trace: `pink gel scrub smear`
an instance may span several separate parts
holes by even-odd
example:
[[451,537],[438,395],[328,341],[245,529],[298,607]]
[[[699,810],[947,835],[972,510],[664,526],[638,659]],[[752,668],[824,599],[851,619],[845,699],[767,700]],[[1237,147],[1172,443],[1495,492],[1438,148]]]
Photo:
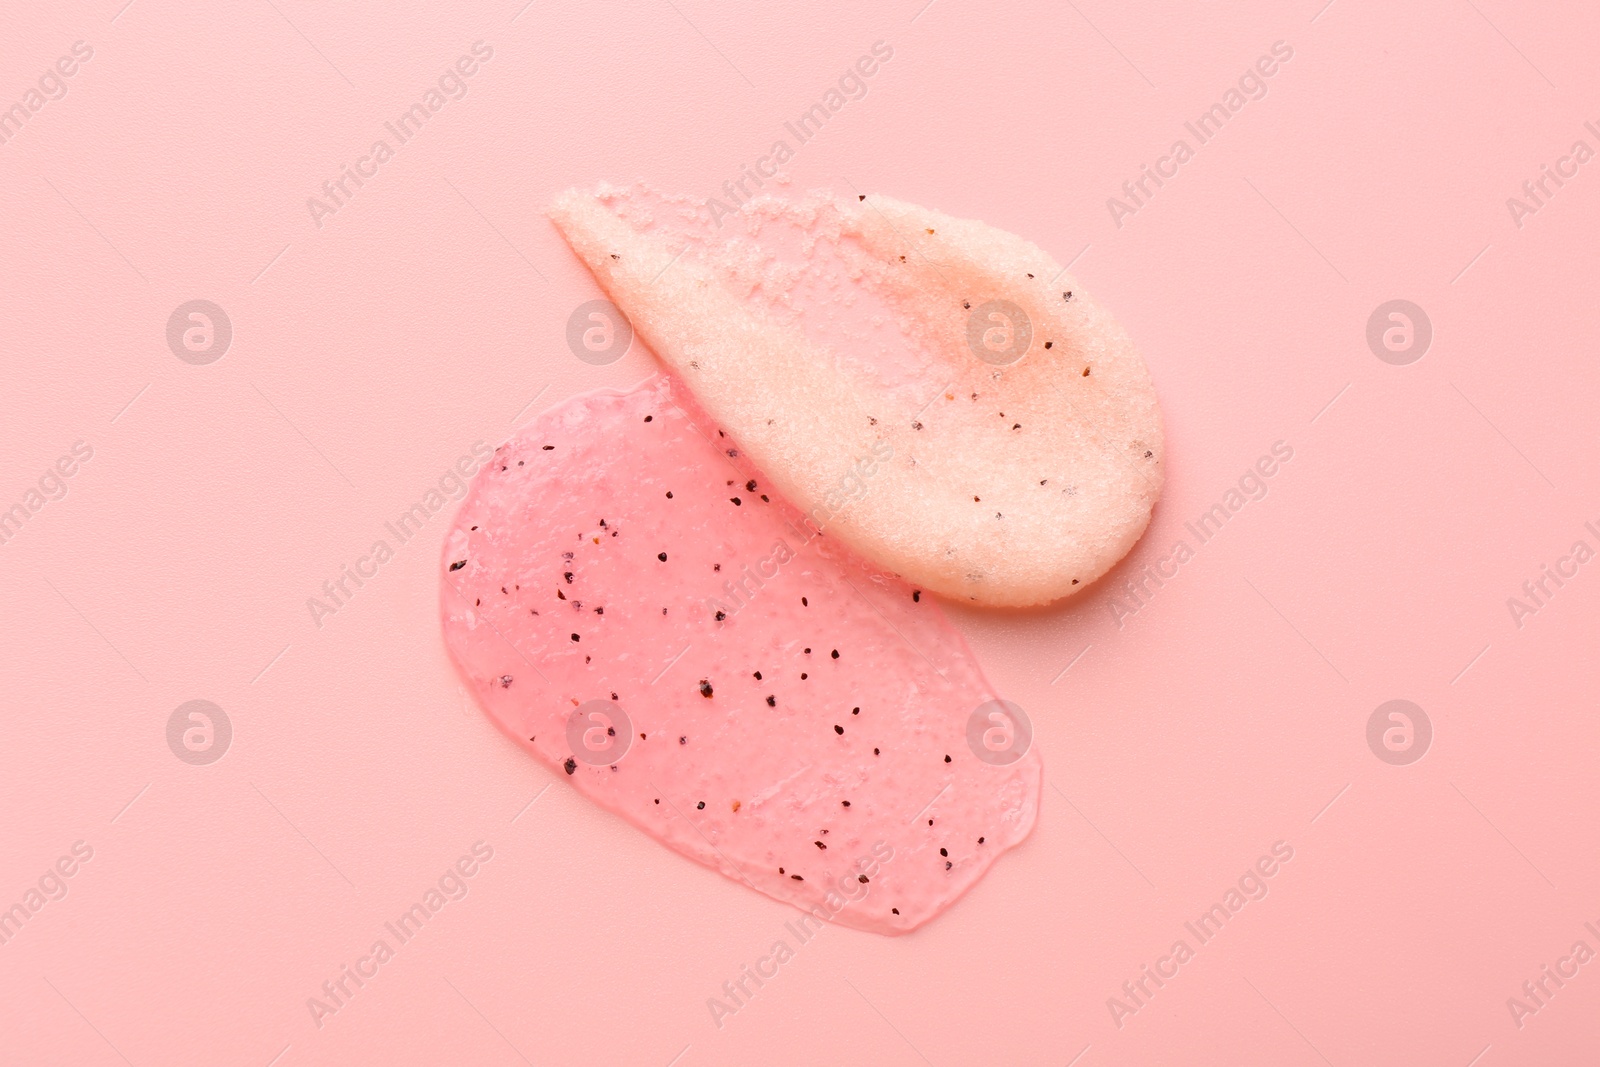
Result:
[[[1042,767],[1033,746],[1006,765],[981,757],[969,740],[969,719],[996,696],[964,640],[931,597],[854,556],[785,502],[674,380],[660,375],[625,393],[599,390],[545,412],[500,448],[476,478],[446,541],[441,567],[443,623],[447,646],[468,686],[499,726],[582,793],[678,851],[772,897],[851,927],[888,934],[910,931],[947,909],[1034,826]],[[864,480],[884,457],[867,454],[854,458]]]

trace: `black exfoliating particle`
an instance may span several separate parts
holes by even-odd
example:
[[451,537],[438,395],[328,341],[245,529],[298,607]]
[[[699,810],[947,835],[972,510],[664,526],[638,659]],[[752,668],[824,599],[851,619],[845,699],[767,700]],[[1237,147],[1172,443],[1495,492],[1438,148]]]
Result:
[[835,724],[834,727],[836,734],[841,735],[844,733],[844,728],[840,725]]
[[713,695],[713,688],[707,679],[701,679],[698,687],[702,696],[710,699]]
[[768,695],[766,698],[766,702],[769,707],[776,707],[776,700],[774,695]]
[[570,757],[563,764],[565,771],[569,776],[575,773],[576,765],[576,760]]
[[467,561],[465,560],[461,560],[453,563],[449,566],[449,571],[453,572],[462,568],[466,565]]
[[668,557],[666,552],[660,552],[657,557],[659,561],[666,562]]

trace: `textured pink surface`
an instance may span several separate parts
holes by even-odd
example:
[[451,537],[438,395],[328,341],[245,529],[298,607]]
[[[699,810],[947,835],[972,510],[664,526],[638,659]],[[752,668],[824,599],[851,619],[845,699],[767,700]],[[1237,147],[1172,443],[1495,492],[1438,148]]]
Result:
[[[1506,201],[1600,127],[1600,31],[1592,5],[1465,1],[1153,4],[828,3],[757,10],[694,0],[622,5],[204,4],[7,2],[0,24],[0,100],[16,101],[81,38],[94,53],[1,149],[0,506],[18,504],[81,439],[94,450],[1,547],[1,900],[8,907],[45,881],[41,907],[0,949],[0,1061],[87,1064],[400,1062],[953,1065],[1360,1064],[1582,1065],[1600,1044],[1600,971],[1588,962],[1518,1027],[1506,1002],[1600,928],[1595,708],[1600,576],[1592,559],[1558,585],[1541,575],[1600,526],[1596,159],[1514,222]],[[719,1031],[706,1002],[768,953],[795,912],[668,851],[563,787],[543,768],[496,729],[462,692],[438,633],[437,563],[463,458],[565,397],[648,377],[648,351],[596,369],[565,347],[568,315],[599,292],[541,213],[560,189],[626,175],[711,196],[784,137],[796,187],[874,188],[1029,235],[1114,308],[1150,363],[1166,414],[1168,482],[1149,533],[1103,587],[1061,609],[1018,616],[949,611],[996,689],[1028,710],[1047,772],[1036,829],[942,918],[898,939],[832,926],[808,941]],[[318,229],[305,206],[481,38],[495,56]],[[1119,229],[1106,206],[1281,39],[1295,52]],[[1118,1029],[1107,1007],[1282,840],[1295,854]],[[447,903],[318,1029],[306,1004],[432,890]],[[1374,308],[1400,297],[1426,309],[1432,346],[1409,366],[1378,360],[1365,334]],[[233,320],[231,348],[208,366],[180,361],[165,338],[174,308],[214,300]],[[1427,712],[1432,747],[1410,766],[1384,763],[1367,744],[1368,718],[1397,697]],[[214,701],[233,726],[227,754],[205,767],[174,756],[167,720],[189,700]],[[895,55],[804,145],[784,130],[880,38]],[[305,603],[350,565],[372,575],[317,626]],[[1187,528],[1233,489],[1241,506],[1203,542]],[[437,508],[404,544],[384,527],[426,499]],[[1536,579],[1546,586],[1519,628],[1506,603]],[[471,877],[446,877],[480,840],[494,851]],[[1244,477],[1282,439],[1294,453],[1269,476]],[[1118,596],[1124,579],[1145,581],[1141,606]]]
[[[1040,761],[1027,742],[995,735],[1004,763],[968,741],[968,718],[999,698],[933,598],[848,554],[771,489],[765,474],[670,381],[661,375],[626,393],[598,392],[547,411],[495,453],[479,473],[445,540],[440,566],[445,638],[471,692],[501,726],[581,792],[698,862],[826,921],[888,934],[912,930],[940,913],[1032,828],[1039,803]],[[881,457],[857,456],[858,469],[869,478]]]

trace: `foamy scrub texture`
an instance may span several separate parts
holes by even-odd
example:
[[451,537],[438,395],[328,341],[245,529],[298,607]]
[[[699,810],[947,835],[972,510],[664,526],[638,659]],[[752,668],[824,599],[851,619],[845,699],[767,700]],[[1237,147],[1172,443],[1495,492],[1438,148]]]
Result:
[[[880,196],[753,200],[712,228],[699,207],[639,188],[564,193],[549,212],[569,243],[644,339],[812,524],[907,581],[952,599],[994,606],[1043,605],[1081,590],[1112,567],[1143,534],[1162,484],[1162,429],[1157,401],[1145,364],[1118,323],[1042,250],[1005,230]],[[881,447],[893,452],[861,493],[846,492],[854,459]]]
[[[1036,819],[1042,775],[1037,750],[1023,742],[1000,754],[977,740],[995,721],[984,711],[997,696],[935,599],[805,528],[802,514],[775,493],[735,436],[718,428],[663,375],[629,392],[592,392],[547,411],[499,449],[474,479],[439,561],[446,644],[470,690],[508,734],[572,786],[672,848],[742,883],[827,921],[888,934],[911,930],[944,910],[1029,833]],[[863,472],[888,457],[882,449],[853,457]]]

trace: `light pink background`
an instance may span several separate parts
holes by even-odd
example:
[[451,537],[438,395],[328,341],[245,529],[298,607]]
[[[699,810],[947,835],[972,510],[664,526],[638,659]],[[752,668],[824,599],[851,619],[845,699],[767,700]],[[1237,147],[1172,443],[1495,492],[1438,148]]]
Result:
[[[10,507],[80,438],[95,454],[1,551],[1,907],[10,906],[80,839],[94,855],[0,951],[0,1059],[8,1063],[1069,1064],[1579,1064],[1600,1057],[1600,962],[1591,962],[1519,1029],[1505,1003],[1600,922],[1595,712],[1600,563],[1591,563],[1517,629],[1505,602],[1600,520],[1595,303],[1600,162],[1591,162],[1519,229],[1504,202],[1600,121],[1599,27],[1587,5],[1474,0],[1151,3],[822,2],[789,12],[692,0],[612,4],[114,0],[0,9],[0,107],[16,101],[79,39],[95,54],[0,150],[1,507]],[[564,396],[652,373],[647,350],[594,369],[565,348],[566,316],[598,291],[540,213],[553,192],[610,178],[711,196],[880,38],[895,56],[788,166],[797,188],[879,191],[1009,228],[1045,246],[1122,318],[1145,351],[1167,413],[1169,489],[1123,576],[1156,559],[1278,439],[1295,458],[1121,628],[1103,586],[1058,609],[1016,616],[952,610],[996,685],[1033,715],[1048,774],[1037,831],[942,919],[902,939],[828,928],[718,1030],[705,1001],[779,939],[794,912],[677,856],[585,802],[511,745],[466,699],[443,653],[436,617],[439,517],[318,629],[305,604],[462,454]],[[454,901],[320,1029],[305,1004],[477,840],[495,854]],[[1116,227],[1105,204],[1279,39],[1295,56],[1145,207]],[[1116,1025],[1106,1004],[1278,840],[1295,858],[1139,1012]],[[314,226],[306,204],[479,39],[494,58],[335,215]],[[1366,347],[1367,316],[1393,297],[1421,304],[1436,334],[1420,362],[1392,367]],[[1419,703],[1435,728],[1424,759],[1392,767],[1367,748],[1368,715],[1394,697]],[[221,361],[194,367],[167,349],[167,316],[196,297],[224,307],[235,335]],[[232,748],[209,767],[179,762],[164,734],[175,707],[214,700],[233,722]]]

